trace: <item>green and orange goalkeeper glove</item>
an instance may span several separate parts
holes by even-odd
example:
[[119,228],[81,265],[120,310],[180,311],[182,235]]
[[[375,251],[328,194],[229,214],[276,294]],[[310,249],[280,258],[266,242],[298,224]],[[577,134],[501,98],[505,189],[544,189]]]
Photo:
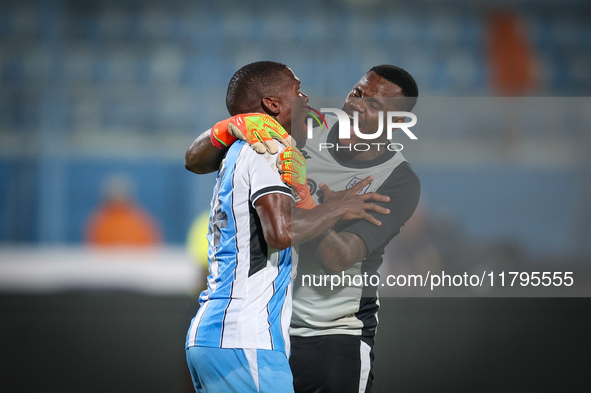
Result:
[[280,153],[277,158],[277,166],[281,175],[282,181],[292,188],[295,191],[296,207],[307,209],[315,208],[316,204],[310,193],[310,189],[307,185],[307,179],[306,160],[296,147],[288,147]]
[[268,151],[271,155],[278,152],[277,145],[271,140],[276,139],[286,147],[290,147],[292,143],[291,137],[277,121],[268,115],[260,113],[248,113],[236,115],[230,118],[217,123],[212,129],[211,134],[211,140],[214,146],[220,149],[227,148],[238,139],[246,141],[257,153],[262,154]]

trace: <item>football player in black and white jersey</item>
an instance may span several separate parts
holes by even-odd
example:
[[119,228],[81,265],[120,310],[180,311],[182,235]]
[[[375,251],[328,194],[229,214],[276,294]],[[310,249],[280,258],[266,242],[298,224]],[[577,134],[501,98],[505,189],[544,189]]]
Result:
[[[301,280],[303,276],[322,276],[328,273],[342,273],[349,276],[378,274],[378,269],[383,260],[384,249],[414,212],[420,197],[420,183],[417,176],[401,153],[385,148],[388,143],[386,132],[370,142],[368,149],[330,149],[319,151],[319,143],[348,146],[367,141],[359,138],[353,131],[349,140],[339,139],[337,118],[326,116],[328,127],[316,127],[303,153],[307,160],[307,172],[312,196],[318,204],[333,197],[333,192],[345,190],[370,175],[375,179],[364,192],[375,192],[389,197],[389,201],[379,203],[390,210],[390,215],[372,214],[383,223],[379,227],[360,220],[340,222],[321,239],[326,245],[327,239],[333,243],[330,252],[318,253],[313,242],[302,245],[293,303],[293,313],[290,331],[292,349],[290,361],[296,392],[370,392],[373,378],[371,368],[379,305],[377,286],[344,286],[333,290],[328,286],[303,286]],[[387,111],[411,111],[418,96],[418,87],[413,77],[403,69],[390,65],[379,65],[367,72],[353,88],[345,100],[342,108],[350,117],[357,111],[359,118],[359,132],[366,134],[376,133],[381,115]],[[208,145],[209,130],[191,145],[186,155],[186,168],[196,173],[207,173],[218,169],[216,146]],[[402,105],[391,107],[393,100],[388,98],[401,98]]]

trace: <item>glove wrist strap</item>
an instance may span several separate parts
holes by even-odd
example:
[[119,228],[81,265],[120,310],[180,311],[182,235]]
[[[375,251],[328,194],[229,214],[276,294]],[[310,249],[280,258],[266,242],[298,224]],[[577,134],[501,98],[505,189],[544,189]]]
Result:
[[307,193],[307,194],[301,201],[297,202],[295,206],[298,208],[306,209],[310,209],[315,208],[316,204],[310,193]]
[[212,128],[210,135],[210,139],[213,145],[217,148],[221,150],[227,149],[231,144],[237,140],[237,138],[229,134],[228,129],[228,125],[233,118],[229,118],[219,122]]

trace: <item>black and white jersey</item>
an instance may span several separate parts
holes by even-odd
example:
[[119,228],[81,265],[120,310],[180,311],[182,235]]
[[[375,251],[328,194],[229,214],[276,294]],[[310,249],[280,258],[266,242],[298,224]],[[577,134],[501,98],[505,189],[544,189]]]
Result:
[[[335,149],[319,149],[320,143],[339,144],[337,117],[326,116],[328,127],[316,127],[313,131],[313,136],[302,151],[307,160],[308,184],[312,194],[317,203],[321,202],[321,196],[318,190],[318,183],[325,183],[333,192],[350,188],[371,174],[375,180],[361,192],[375,192],[390,196],[390,202],[380,204],[390,209],[390,215],[382,215],[371,212],[383,224],[379,227],[364,220],[340,221],[334,229],[338,232],[343,231],[352,233],[360,237],[367,247],[367,257],[344,272],[346,276],[353,276],[378,274],[385,247],[400,230],[413,213],[418,203],[420,192],[420,183],[417,176],[401,153],[385,149],[384,153],[371,161],[352,161]],[[314,275],[318,278],[327,274],[322,267],[322,263],[315,257],[313,247],[305,244],[300,246],[300,257],[294,294],[293,313],[290,331],[291,336],[312,336],[334,334],[346,334],[373,337],[378,323],[377,316],[379,305],[377,287],[346,285],[331,290],[330,285],[324,286],[302,285],[304,276]]]

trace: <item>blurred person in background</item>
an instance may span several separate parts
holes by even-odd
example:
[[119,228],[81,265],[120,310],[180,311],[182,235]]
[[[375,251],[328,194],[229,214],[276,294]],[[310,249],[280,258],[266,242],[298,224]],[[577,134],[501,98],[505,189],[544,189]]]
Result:
[[[366,273],[370,275],[377,274],[383,259],[384,248],[412,215],[418,203],[420,192],[419,179],[401,153],[376,146],[379,142],[387,145],[386,133],[382,133],[369,150],[330,150],[326,152],[313,151],[320,142],[346,145],[365,142],[352,132],[349,140],[340,140],[336,116],[326,116],[328,127],[317,126],[313,131],[313,139],[307,141],[310,147],[301,153],[307,158],[308,185],[315,184],[310,191],[317,203],[331,201],[334,194],[331,190],[349,190],[355,188],[371,175],[373,180],[359,192],[375,192],[388,197],[387,201],[378,204],[389,211],[388,216],[372,213],[383,225],[376,227],[363,220],[340,221],[322,239],[330,252],[319,252],[315,241],[301,245],[298,273],[322,278],[327,273],[352,276]],[[326,287],[303,286],[298,279],[294,291],[294,308],[290,330],[292,349],[290,361],[296,392],[371,392],[373,378],[372,369],[374,340],[377,326],[379,305],[377,287],[343,286],[334,291]],[[403,69],[390,65],[379,65],[368,71],[354,87],[346,98],[342,108],[351,118],[356,110],[359,114],[361,133],[373,134],[378,127],[380,111],[397,110],[411,111],[418,96],[418,87],[413,77]],[[197,138],[187,151],[185,163],[188,170],[197,173],[207,173],[217,170],[225,149],[211,143],[209,130]],[[394,104],[394,100],[379,100],[392,97],[401,99]],[[398,118],[397,122],[404,122],[405,118]]]
[[[192,260],[198,268],[200,273],[200,277],[208,277],[208,259],[207,255],[208,251],[208,243],[207,236],[209,228],[209,211],[204,211],[194,219],[188,231],[186,244],[188,252]],[[207,288],[204,279],[196,289],[196,298],[204,290]]]
[[120,246],[143,247],[158,245],[162,243],[162,237],[160,228],[156,220],[135,201],[132,196],[133,184],[127,177],[120,175],[114,175],[107,179],[104,187],[104,201],[91,214],[86,224],[84,238],[86,244],[104,247]]

